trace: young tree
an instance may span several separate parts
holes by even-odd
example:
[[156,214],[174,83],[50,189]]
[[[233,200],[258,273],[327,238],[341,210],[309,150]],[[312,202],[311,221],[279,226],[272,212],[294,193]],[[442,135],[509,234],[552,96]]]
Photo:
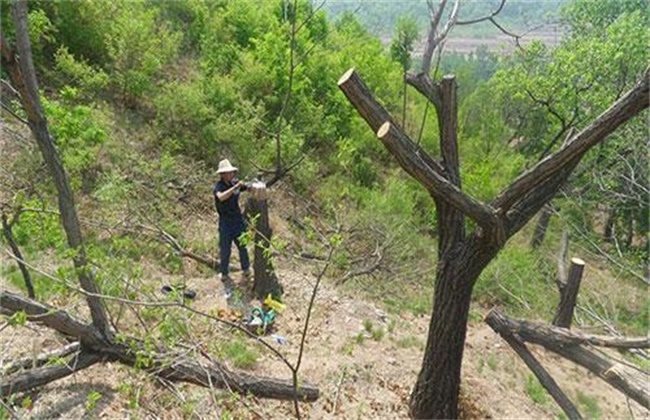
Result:
[[418,36],[418,32],[417,23],[412,19],[406,16],[401,16],[396,23],[396,35],[390,46],[390,55],[393,60],[399,63],[402,68],[404,76],[403,93],[402,126],[404,128],[406,117],[407,89],[406,76],[407,72],[411,69],[412,63],[411,55]]
[[[462,359],[473,287],[481,272],[503,247],[508,239],[520,230],[556,193],[588,151],[649,105],[649,83],[650,71],[646,71],[642,80],[608,109],[568,140],[562,148],[522,174],[489,202],[482,202],[463,191],[460,178],[457,136],[457,106],[455,76],[445,76],[438,82],[429,77],[433,52],[455,24],[465,23],[457,21],[458,1],[454,4],[450,19],[442,30],[437,29],[447,1],[442,0],[436,10],[432,10],[431,26],[420,73],[408,75],[408,82],[434,105],[439,123],[441,159],[435,159],[408,137],[389,114],[375,99],[361,78],[353,69],[345,73],[339,81],[339,87],[404,170],[421,183],[431,195],[437,208],[437,222],[439,229],[438,262],[433,299],[433,308],[422,366],[411,397],[410,414],[417,418],[456,418]],[[496,11],[482,19],[492,21],[505,2],[504,0]],[[477,227],[470,232],[466,231],[466,223],[470,222]]]

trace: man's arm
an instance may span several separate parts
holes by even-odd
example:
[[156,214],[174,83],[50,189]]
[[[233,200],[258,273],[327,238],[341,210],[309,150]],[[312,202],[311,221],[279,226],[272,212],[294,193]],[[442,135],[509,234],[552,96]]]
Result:
[[224,191],[217,191],[216,194],[217,199],[221,202],[225,201],[226,200],[232,196],[236,189],[240,188],[244,185],[243,181],[238,181],[235,185],[228,189]]

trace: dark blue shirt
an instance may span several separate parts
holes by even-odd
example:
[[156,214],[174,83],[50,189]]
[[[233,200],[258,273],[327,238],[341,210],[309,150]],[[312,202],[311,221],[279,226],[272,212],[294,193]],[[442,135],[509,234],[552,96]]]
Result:
[[232,195],[222,202],[217,197],[217,192],[225,192],[238,182],[237,178],[232,180],[233,181],[227,183],[222,180],[220,180],[214,185],[213,192],[216,208],[221,220],[238,220],[242,219],[242,214],[239,205],[239,196],[241,191],[245,191],[247,187],[243,186],[235,190]]

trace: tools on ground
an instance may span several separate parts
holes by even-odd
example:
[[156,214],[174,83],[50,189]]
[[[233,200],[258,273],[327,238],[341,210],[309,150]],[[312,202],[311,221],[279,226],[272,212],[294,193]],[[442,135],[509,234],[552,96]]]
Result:
[[180,284],[173,285],[164,285],[161,289],[162,294],[170,294],[173,292],[175,292],[187,299],[192,300],[196,297],[197,294],[196,291],[186,288],[186,285]]

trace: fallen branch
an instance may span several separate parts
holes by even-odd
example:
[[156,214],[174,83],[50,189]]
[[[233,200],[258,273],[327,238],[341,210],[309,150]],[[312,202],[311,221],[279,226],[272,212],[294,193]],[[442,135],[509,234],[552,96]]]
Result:
[[486,323],[504,339],[525,363],[538,379],[547,391],[554,399],[570,419],[578,419],[582,418],[575,406],[572,402],[561,389],[555,381],[528,349],[525,344],[518,339],[508,328],[504,328],[501,324],[502,319],[491,314],[486,319]]
[[62,365],[49,366],[33,369],[11,377],[4,376],[0,381],[0,396],[5,397],[12,394],[24,391],[45,385],[51,382],[68,376],[76,372],[80,371],[97,363],[102,360],[102,356],[94,353],[81,352],[73,357],[70,362]]
[[[243,394],[249,394],[259,397],[285,400],[314,401],[319,397],[319,391],[317,387],[304,383],[294,389],[294,383],[290,381],[252,375],[231,370],[217,363],[213,363],[209,366],[203,366],[197,361],[186,357],[182,358],[166,349],[160,348],[153,351],[148,350],[141,341],[133,338],[122,339],[118,342],[108,340],[94,328],[75,319],[65,312],[25,298],[7,291],[0,291],[0,312],[10,316],[19,311],[25,311],[28,321],[39,322],[63,334],[77,339],[88,354],[81,359],[82,363],[75,366],[89,366],[101,360],[116,361],[129,366],[138,367],[145,361],[146,370],[168,380],[186,382],[206,387],[228,388]],[[30,372],[11,378],[0,378],[1,396],[6,396],[5,392],[16,392],[17,387],[28,386],[29,389],[68,375],[79,370],[56,366],[57,370],[45,368],[34,373]],[[35,373],[41,381],[29,383],[27,378],[33,378]]]
[[80,345],[78,341],[67,345],[61,348],[43,353],[40,354],[35,357],[25,357],[13,361],[2,367],[2,375],[7,376],[24,369],[32,369],[40,367],[52,362],[66,357],[80,350]]
[[486,318],[486,322],[499,334],[508,333],[514,333],[522,340],[541,345],[567,359],[586,368],[614,387],[646,408],[650,410],[650,391],[647,386],[647,376],[642,378],[622,365],[613,363],[581,346],[581,344],[590,344],[610,347],[623,348],[647,347],[649,339],[624,339],[605,337],[586,336],[561,328],[549,326],[508,318],[493,309]]

